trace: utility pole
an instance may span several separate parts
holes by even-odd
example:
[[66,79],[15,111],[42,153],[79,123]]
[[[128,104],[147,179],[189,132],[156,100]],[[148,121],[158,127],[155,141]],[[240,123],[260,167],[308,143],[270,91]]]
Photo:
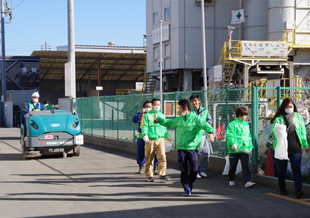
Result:
[[75,45],[74,26],[74,9],[73,0],[67,0],[67,5],[68,13],[67,11],[68,17],[68,63],[70,67],[70,78],[69,75],[66,75],[65,80],[69,80],[70,81],[65,81],[65,84],[70,84],[69,91],[70,96],[67,96],[67,93],[66,96],[69,97],[76,98],[76,82],[75,63]]
[[162,22],[164,21],[160,20],[159,23],[160,27],[159,30],[160,34],[159,32],[160,38],[159,52],[160,68],[160,91],[162,97],[163,88],[162,85],[163,85],[162,82]]
[[1,97],[1,101],[6,101],[6,67],[5,50],[5,39],[4,22],[4,9],[3,0],[1,0],[1,34],[2,52],[2,88]]
[[[202,44],[203,56],[202,54],[203,60],[203,80],[204,90],[207,90],[207,83],[206,66],[206,52],[205,35],[205,23],[204,6],[204,0],[201,0],[201,13],[202,31]],[[205,97],[204,101],[206,109],[208,107],[207,98],[207,93],[205,93]]]

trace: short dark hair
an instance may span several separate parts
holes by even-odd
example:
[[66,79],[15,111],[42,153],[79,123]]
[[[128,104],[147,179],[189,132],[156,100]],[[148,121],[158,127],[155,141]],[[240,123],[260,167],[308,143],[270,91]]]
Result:
[[155,101],[159,101],[160,103],[160,99],[158,98],[153,98],[151,103],[154,104]]
[[238,107],[240,108],[237,108],[235,112],[236,116],[237,119],[240,115],[241,116],[248,115],[248,113],[247,109],[243,107]]
[[44,100],[44,104],[50,104],[49,100]]
[[191,112],[191,105],[189,101],[185,99],[182,99],[178,101],[178,105],[180,105],[181,106],[184,111],[186,106],[189,112],[190,110]]
[[152,101],[148,100],[147,100],[143,103],[143,107],[145,107],[146,104],[151,103],[152,105]]
[[199,95],[198,94],[194,94],[190,96],[190,101],[194,100],[195,99],[201,100]]

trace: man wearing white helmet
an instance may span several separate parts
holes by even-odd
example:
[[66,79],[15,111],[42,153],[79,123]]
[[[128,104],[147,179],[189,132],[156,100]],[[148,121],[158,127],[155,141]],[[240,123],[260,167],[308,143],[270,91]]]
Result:
[[27,105],[24,106],[23,110],[23,114],[27,114],[30,111],[41,111],[45,109],[43,105],[39,101],[39,97],[40,97],[38,92],[34,92],[31,97],[31,101],[29,101],[28,100]]

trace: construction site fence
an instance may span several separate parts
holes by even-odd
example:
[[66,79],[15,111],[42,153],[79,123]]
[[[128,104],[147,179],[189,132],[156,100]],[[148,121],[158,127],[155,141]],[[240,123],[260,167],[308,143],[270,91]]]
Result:
[[[76,104],[76,108],[82,127],[82,134],[136,143],[139,134],[138,131],[139,123],[133,123],[132,119],[143,107],[143,103],[147,100],[151,100],[155,98],[161,99],[161,111],[165,114],[167,119],[174,119],[178,114],[178,101],[182,99],[189,100],[191,95],[196,94],[200,96],[202,106],[207,108],[212,118],[212,125],[215,131],[215,140],[213,144],[213,155],[223,157],[227,155],[226,134],[226,128],[229,122],[235,120],[235,112],[238,107],[245,107],[248,111],[247,122],[249,123],[254,147],[251,158],[253,169],[259,173],[264,174],[266,163],[268,149],[272,148],[273,144],[271,134],[271,127],[270,120],[284,98],[291,98],[296,102],[306,102],[308,96],[310,92],[310,88],[303,88],[295,87],[291,88],[285,87],[250,87],[248,88],[217,90],[205,90],[182,92],[141,94],[110,96],[92,97],[79,98],[73,99],[73,104]],[[176,141],[176,129],[167,129],[174,142]],[[302,153],[309,161],[309,155]],[[308,124],[307,117],[304,122]],[[302,113],[307,113],[303,110]]]

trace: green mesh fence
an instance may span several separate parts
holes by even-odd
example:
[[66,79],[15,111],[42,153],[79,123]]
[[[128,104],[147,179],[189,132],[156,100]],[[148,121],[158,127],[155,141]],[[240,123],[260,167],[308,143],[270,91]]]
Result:
[[[235,120],[235,110],[241,106],[246,107],[249,113],[246,121],[249,123],[251,130],[254,147],[251,159],[254,171],[264,175],[268,149],[273,148],[273,139],[271,136],[271,128],[270,119],[275,112],[282,99],[289,97],[293,99],[296,103],[299,111],[305,119],[305,123],[308,124],[310,120],[308,106],[304,104],[310,92],[310,88],[262,88],[252,87],[250,88],[201,91],[164,93],[161,95],[157,93],[120,96],[112,96],[81,98],[76,99],[77,107],[77,111],[81,120],[83,134],[90,135],[131,142],[136,142],[138,135],[138,124],[134,124],[132,121],[133,116],[141,110],[144,102],[155,97],[161,99],[162,103],[161,111],[165,114],[168,119],[173,119],[178,115],[177,102],[181,99],[189,99],[192,94],[198,94],[202,101],[202,106],[207,107],[212,117],[212,125],[215,130],[215,141],[213,144],[213,155],[220,156],[227,156],[226,139],[226,128],[229,122]],[[308,175],[310,170],[310,156],[303,152],[302,167],[303,175]],[[175,141],[176,134],[175,129],[168,129],[171,138]],[[308,138],[310,143],[310,125],[307,125]],[[288,173],[288,178],[292,178],[292,173]],[[276,170],[276,162],[274,161]]]

